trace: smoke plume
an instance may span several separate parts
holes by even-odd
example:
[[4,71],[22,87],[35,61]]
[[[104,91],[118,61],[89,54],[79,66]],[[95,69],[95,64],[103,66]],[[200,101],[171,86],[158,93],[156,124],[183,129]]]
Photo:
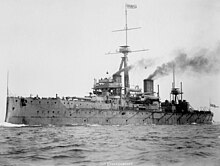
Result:
[[130,65],[125,68],[123,68],[115,73],[114,75],[118,75],[123,72],[125,71],[129,71],[135,66],[132,65]]
[[169,75],[173,70],[173,66],[175,66],[175,72],[178,73],[182,73],[186,71],[197,75],[202,74],[214,74],[219,72],[220,70],[220,44],[215,50],[211,51],[206,49],[202,49],[198,51],[194,54],[190,56],[181,50],[174,59],[157,67],[155,71],[150,75],[149,75],[148,79],[156,79],[163,76]]
[[133,69],[133,68],[137,68],[146,69],[146,68],[152,66],[154,63],[155,62],[151,59],[146,59],[142,58],[144,59],[139,60],[133,64],[128,66],[127,67],[120,70],[115,73],[115,75],[121,74],[121,73],[125,71],[129,71]]
[[135,69],[136,68],[145,69],[152,66],[155,62],[156,61],[152,59],[148,59],[142,58],[142,59],[138,61],[135,63],[134,64]]

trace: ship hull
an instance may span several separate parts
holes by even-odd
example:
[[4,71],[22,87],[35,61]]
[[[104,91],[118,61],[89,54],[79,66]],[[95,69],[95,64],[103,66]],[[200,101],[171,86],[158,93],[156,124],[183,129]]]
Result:
[[130,124],[145,125],[149,124],[166,125],[170,125],[199,124],[211,124],[212,122],[213,114],[209,112],[187,112],[183,113],[179,112],[164,112],[157,110],[140,110],[133,108],[134,109],[118,108],[113,105],[106,105],[82,101],[69,101],[58,99],[35,99],[29,98],[24,99],[16,97],[7,97],[7,108],[5,121],[11,123],[16,124],[39,125],[46,125],[50,124],[55,125],[91,124],[110,125],[125,125]]

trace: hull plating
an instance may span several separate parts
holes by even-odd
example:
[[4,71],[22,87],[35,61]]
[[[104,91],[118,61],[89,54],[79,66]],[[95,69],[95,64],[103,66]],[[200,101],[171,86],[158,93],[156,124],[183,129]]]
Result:
[[189,112],[185,113],[169,112],[162,112],[158,110],[154,110],[150,109],[149,110],[125,109],[120,108],[115,105],[91,103],[91,102],[68,101],[59,99],[33,99],[29,98],[25,100],[27,101],[24,106],[21,98],[13,97],[8,97],[8,106],[6,114],[6,122],[17,124],[40,125],[45,125],[49,124],[58,125],[85,124],[92,124],[115,125],[138,124],[144,124],[174,125],[193,124],[191,123],[204,124],[208,124],[212,123],[213,114],[208,112]]

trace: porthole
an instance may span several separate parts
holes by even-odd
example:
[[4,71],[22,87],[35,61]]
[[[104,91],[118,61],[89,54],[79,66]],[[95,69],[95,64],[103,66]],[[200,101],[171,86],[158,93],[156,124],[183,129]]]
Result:
[[12,107],[12,110],[15,110],[15,107]]
[[17,102],[17,100],[14,101]]
[[125,112],[122,112],[121,115],[125,115]]

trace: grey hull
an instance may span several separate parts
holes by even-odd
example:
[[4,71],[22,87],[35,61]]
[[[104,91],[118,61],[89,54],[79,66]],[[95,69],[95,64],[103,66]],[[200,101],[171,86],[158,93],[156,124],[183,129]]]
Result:
[[189,112],[185,113],[177,112],[164,112],[157,110],[147,109],[149,110],[139,110],[136,108],[128,108],[130,109],[122,108],[118,108],[111,104],[91,104],[91,102],[67,101],[59,99],[38,99],[26,98],[24,103],[22,100],[24,99],[17,97],[8,97],[7,102],[7,108],[5,121],[11,123],[16,124],[39,125],[46,125],[50,124],[55,125],[90,124],[113,125],[140,124],[139,125],[153,124],[164,125],[180,125],[196,123],[197,124],[211,124],[212,122],[213,114],[209,112]]

